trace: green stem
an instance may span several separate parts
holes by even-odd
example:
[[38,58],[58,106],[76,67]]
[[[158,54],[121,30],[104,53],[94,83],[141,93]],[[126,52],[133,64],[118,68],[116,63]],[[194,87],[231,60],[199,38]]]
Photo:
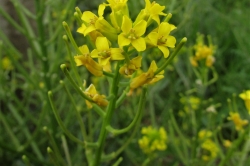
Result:
[[114,112],[117,98],[118,90],[118,84],[120,76],[119,71],[121,61],[120,63],[119,61],[116,67],[115,75],[113,79],[113,81],[111,87],[111,95],[115,96],[110,100],[106,113],[106,116],[104,117],[102,126],[98,141],[99,147],[97,150],[94,163],[94,166],[99,166],[100,164],[100,163],[102,152],[104,148],[105,141],[107,133],[106,127],[109,125],[110,125],[110,123],[113,113]]
[[69,27],[67,23],[65,21],[62,23],[67,35],[69,38],[69,39],[73,45],[73,46],[77,52],[77,54],[81,54],[80,55],[82,54],[73,37]]
[[127,132],[139,121],[139,117],[140,117],[142,113],[143,107],[145,101],[146,93],[146,88],[143,88],[143,90],[140,97],[139,103],[138,110],[133,120],[126,128],[120,129],[116,129],[112,128],[109,124],[106,128],[107,130],[113,134],[121,134]]
[[166,68],[172,61],[174,58],[178,53],[182,47],[187,41],[187,39],[188,38],[184,37],[177,46],[173,53],[172,53],[162,66],[159,68],[158,67],[157,71],[153,74],[156,75]]
[[59,125],[66,135],[72,140],[84,146],[86,144],[80,140],[70,133],[71,132],[67,130],[62,121],[54,104],[54,102],[52,98],[52,94],[53,95],[51,91],[49,91],[48,94],[49,99],[51,106],[53,112]]
[[238,139],[233,143],[231,147],[228,151],[225,157],[226,158],[223,158],[219,164],[219,166],[223,166],[226,165],[227,161],[231,158],[232,155],[240,145],[244,139],[247,134],[248,134],[248,130],[246,129],[245,129]]
[[63,81],[61,79],[60,83],[63,87],[67,94],[70,99],[70,100],[73,105],[74,109],[76,113],[77,119],[80,125],[81,132],[84,139],[88,140],[88,137],[86,132],[86,128],[82,120],[80,113],[77,109],[77,107],[72,96],[65,85]]
[[67,143],[67,141],[64,135],[61,136],[62,142],[62,144],[66,158],[67,164],[68,166],[72,166],[71,161],[70,155]]
[[65,75],[76,90],[83,98],[91,102],[95,102],[92,100],[93,99],[89,97],[82,92],[82,91],[77,85],[69,73],[67,69],[67,66],[64,64],[63,63],[60,67],[62,71],[63,71]]

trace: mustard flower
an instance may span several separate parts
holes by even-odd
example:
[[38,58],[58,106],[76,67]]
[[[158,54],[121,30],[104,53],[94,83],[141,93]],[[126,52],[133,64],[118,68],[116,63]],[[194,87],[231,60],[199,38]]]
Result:
[[166,47],[174,48],[175,46],[176,40],[174,36],[169,35],[171,31],[175,29],[176,28],[175,26],[170,24],[166,22],[164,22],[160,24],[158,28],[154,30],[147,36],[149,40],[149,44],[151,44],[158,47],[162,52],[163,53],[165,58],[167,58],[169,55],[169,49]]
[[95,45],[96,45],[96,49],[94,49],[91,53],[91,57],[94,58],[98,58],[100,64],[104,66],[111,60],[122,60],[126,58],[121,54],[122,50],[119,48],[111,48],[109,47],[109,43],[106,37],[97,37]]
[[120,11],[127,7],[127,1],[129,0],[107,0],[108,3],[109,1],[109,6],[110,6],[112,10],[116,11]]
[[142,56],[138,56],[136,57],[131,60],[130,60],[129,64],[125,63],[119,70],[120,74],[128,76],[130,76],[137,70],[141,67],[141,64]]
[[246,108],[247,108],[249,115],[250,113],[250,90],[248,90],[244,92],[239,95],[240,98],[244,100]]
[[232,120],[234,124],[237,131],[238,131],[242,130],[244,126],[248,124],[248,120],[242,120],[239,114],[239,113],[230,112],[229,114],[231,115],[226,119],[231,120]]
[[191,109],[192,110],[198,110],[201,102],[200,98],[194,96],[191,96],[187,97],[182,97],[180,100],[180,101],[184,106],[184,108],[185,112],[189,113]]
[[160,74],[155,75],[154,72],[158,69],[156,64],[155,61],[152,61],[150,66],[147,72],[145,73],[143,73],[133,79],[130,85],[131,90],[132,89],[135,89],[146,84],[152,84],[158,81],[163,78],[164,78],[164,70],[159,73]]
[[205,140],[211,137],[212,136],[212,132],[208,130],[202,129],[204,130],[199,131],[198,136],[199,140]]
[[230,148],[232,146],[232,142],[229,140],[224,140],[223,142],[223,146],[227,148]]
[[153,126],[148,126],[150,127],[143,127],[141,131],[141,132],[143,135],[143,136],[139,141],[138,139],[138,143],[140,147],[143,151],[143,152],[147,154],[151,154],[153,152],[157,150],[162,151],[166,150],[167,148],[167,134],[164,128],[162,127],[158,130],[154,128],[151,127]]
[[77,66],[81,66],[81,65],[85,66],[88,70],[89,71],[94,75],[97,76],[101,76],[103,75],[102,66],[100,65],[90,57],[90,53],[87,45],[84,45],[80,47],[79,48],[82,54],[83,55],[80,55],[74,56],[74,60],[75,60]]
[[13,70],[14,68],[9,58],[7,57],[3,57],[2,60],[2,68],[5,70]]
[[217,157],[219,150],[218,146],[210,139],[206,139],[201,145],[202,150],[204,150],[204,153],[202,154],[202,158],[204,161],[208,161],[213,159]]
[[85,36],[89,34],[89,33],[97,30],[99,31],[107,37],[109,37],[113,39],[117,37],[116,36],[117,30],[113,27],[105,20],[103,16],[104,10],[106,7],[106,5],[104,4],[100,4],[98,10],[98,16],[93,13],[89,11],[87,11],[83,12],[81,19],[83,20],[83,23],[80,28],[78,28],[77,32],[81,33]]
[[146,43],[144,39],[141,36],[145,33],[146,29],[146,25],[147,25],[146,21],[142,20],[137,23],[133,27],[132,22],[128,17],[129,16],[123,16],[122,26],[121,28],[122,32],[119,36],[118,34],[118,43],[120,47],[126,46],[132,44],[133,47],[138,51],[144,51],[146,48]]
[[151,19],[152,20],[156,21],[158,25],[160,24],[160,20],[159,16],[162,15],[162,16],[166,16],[166,14],[162,12],[165,8],[165,6],[161,6],[157,3],[154,0],[151,4],[150,0],[145,0],[145,9],[141,10],[141,11],[138,15],[136,19],[135,23],[139,22],[141,20],[145,20],[149,24],[151,23]]
[[[84,94],[90,97],[97,105],[102,106],[104,107],[108,105],[108,100],[107,102],[106,97],[105,95],[101,95],[97,93],[95,86],[92,83],[84,92]],[[86,100],[86,103],[88,108],[92,108],[92,106],[91,102],[90,102]]]

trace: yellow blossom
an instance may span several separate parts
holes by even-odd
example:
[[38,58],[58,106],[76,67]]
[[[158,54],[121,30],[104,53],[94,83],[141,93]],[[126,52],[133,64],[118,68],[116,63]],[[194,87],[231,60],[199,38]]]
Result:
[[175,46],[176,40],[174,36],[169,35],[172,30],[176,29],[176,27],[175,26],[170,24],[166,22],[164,22],[160,24],[158,28],[154,30],[150,33],[149,32],[148,38],[150,42],[149,43],[153,45],[158,47],[163,53],[165,58],[167,58],[169,55],[169,49],[166,47],[174,48]]
[[212,136],[212,132],[208,130],[202,129],[204,130],[199,131],[198,136],[199,139],[201,140],[205,140],[211,137]]
[[207,139],[201,144],[202,152],[205,152],[202,154],[202,158],[204,161],[208,161],[213,159],[217,157],[219,150],[218,146],[210,139]]
[[146,21],[142,20],[137,23],[133,27],[132,22],[128,17],[129,16],[123,16],[122,27],[121,26],[122,32],[118,37],[118,43],[120,47],[126,46],[132,44],[133,47],[138,51],[144,51],[146,48],[146,43],[144,39],[141,36],[145,33],[146,29],[146,25],[147,25]]
[[230,140],[224,140],[223,143],[224,147],[228,148],[231,147],[232,143]]
[[229,114],[231,115],[226,119],[231,120],[232,120],[234,124],[237,131],[238,131],[242,130],[244,126],[248,124],[248,120],[242,120],[239,114],[239,113],[230,112]]
[[81,19],[83,20],[83,23],[80,28],[78,28],[77,32],[84,34],[84,36],[88,35],[89,33],[97,30],[101,32],[104,35],[109,38],[113,39],[117,38],[117,30],[108,23],[103,17],[104,10],[106,6],[105,4],[100,4],[98,10],[98,16],[93,13],[89,11],[87,11],[83,12]]
[[147,72],[141,74],[133,79],[130,85],[131,90],[132,89],[135,89],[146,84],[152,84],[160,80],[160,79],[164,78],[164,70],[159,73],[160,74],[155,75],[154,72],[158,69],[156,64],[155,61],[152,61],[150,66]]
[[[101,95],[97,93],[95,86],[92,83],[84,92],[84,94],[91,98],[92,98],[92,99],[97,105],[102,106],[104,107],[108,105],[108,100],[107,102],[106,97],[105,95]],[[88,108],[92,108],[92,106],[91,102],[90,102],[86,100],[86,103]]]
[[191,109],[192,110],[196,110],[199,109],[200,103],[201,103],[200,98],[194,96],[191,96],[187,97],[182,97],[180,100],[180,101],[184,106],[184,108],[185,112],[189,113]]
[[95,45],[96,45],[96,49],[94,49],[91,53],[91,57],[94,58],[98,58],[100,64],[103,66],[107,65],[107,63],[111,60],[123,60],[124,58],[124,57],[121,52],[123,51],[119,48],[111,48],[109,47],[109,43],[106,37],[97,37]]
[[244,92],[239,95],[240,98],[244,100],[246,108],[247,108],[249,115],[250,113],[250,90],[248,90]]
[[164,128],[162,127],[158,130],[154,128],[151,127],[153,126],[148,126],[150,127],[143,127],[141,131],[141,132],[143,135],[143,136],[138,142],[138,143],[140,147],[143,151],[143,152],[147,154],[151,154],[153,152],[157,150],[162,151],[166,150],[167,146],[167,134]]
[[82,54],[83,55],[80,55],[74,56],[74,60],[75,60],[77,66],[79,66],[84,65],[88,70],[89,71],[94,75],[97,76],[101,76],[103,75],[102,66],[100,65],[90,57],[89,49],[88,49],[87,45],[84,45],[80,47],[79,48]]
[[138,56],[136,57],[131,60],[130,60],[129,64],[125,63],[119,70],[120,74],[124,75],[129,76],[132,74],[141,67],[141,64],[142,56]]
[[5,70],[13,70],[14,67],[13,66],[9,58],[7,57],[3,57],[2,60],[2,68]]
[[150,0],[145,0],[145,9],[141,10],[141,11],[138,15],[135,22],[136,23],[142,20],[143,20],[147,21],[148,25],[150,24],[152,20],[156,21],[158,25],[160,24],[160,20],[159,15],[166,16],[166,14],[162,12],[165,8],[165,6],[161,6],[157,3],[154,0],[151,4]]

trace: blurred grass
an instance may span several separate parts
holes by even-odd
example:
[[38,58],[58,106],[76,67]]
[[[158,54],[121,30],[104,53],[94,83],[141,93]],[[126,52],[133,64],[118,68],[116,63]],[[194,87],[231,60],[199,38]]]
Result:
[[[250,24],[248,16],[250,15],[250,2],[246,0],[238,1],[228,0],[224,1],[208,0],[185,0],[181,1],[171,0],[159,0],[158,3],[166,6],[166,13],[171,12],[173,16],[170,22],[178,27],[174,34],[179,42],[182,36],[188,37],[188,42],[173,67],[165,73],[165,79],[150,89],[148,100],[148,106],[156,112],[157,122],[163,126],[169,126],[167,119],[170,110],[176,110],[175,114],[181,109],[180,102],[180,93],[184,93],[192,88],[195,82],[195,78],[190,68],[188,55],[186,52],[195,44],[197,32],[207,35],[211,35],[214,43],[217,47],[215,57],[216,58],[215,67],[219,75],[217,82],[209,87],[205,94],[204,99],[212,98],[217,103],[222,103],[217,112],[224,115],[228,113],[227,98],[231,98],[232,94],[238,94],[245,90],[250,89],[250,64]],[[55,138],[57,146],[61,148],[61,139],[62,131],[58,126],[48,104],[47,97],[47,89],[44,80],[47,76],[40,70],[43,70],[43,63],[38,57],[32,48],[28,48],[26,52],[21,52],[17,50],[13,44],[7,42],[7,37],[3,34],[0,39],[4,41],[0,53],[1,57],[8,56],[11,60],[15,70],[8,71],[4,70],[1,65],[1,86],[0,90],[1,108],[1,112],[0,165],[23,165],[21,161],[21,155],[25,154],[36,165],[51,165],[48,159],[46,148],[51,145],[49,139],[41,128],[46,125]],[[47,1],[45,18],[42,23],[45,28],[45,35],[47,42],[48,61],[49,61],[48,75],[51,87],[55,93],[55,98],[57,107],[67,128],[79,137],[79,125],[72,119],[76,118],[72,111],[72,106],[68,104],[69,100],[59,83],[59,79],[64,79],[64,77],[59,69],[59,65],[65,61],[69,63],[65,46],[61,38],[64,33],[63,29],[61,25],[62,19],[68,22],[72,23],[72,30],[76,30],[72,19],[73,17],[74,5],[79,6],[83,10],[96,10],[98,4],[103,1],[78,1],[70,6],[66,12],[64,10],[66,1]],[[134,161],[133,165],[139,165],[139,161],[142,161],[144,156],[138,151],[137,142],[135,139],[131,146],[121,155],[125,156],[125,161],[136,156],[140,154]],[[86,160],[82,155],[78,155],[84,153],[80,146],[68,141],[70,152],[74,166]],[[133,116],[132,112],[137,100],[134,100],[135,103],[124,105],[121,110],[122,113],[117,115],[121,121],[126,121],[128,115]],[[136,1],[130,0],[128,2],[131,9],[131,17],[135,18],[140,9],[144,4],[143,0]],[[83,100],[78,97],[66,80],[65,81],[66,85],[68,86],[76,102],[78,107],[82,112],[86,112]],[[109,151],[120,145],[122,141],[115,141],[111,136],[108,140],[110,143]],[[150,124],[150,112],[147,110],[144,115],[143,122],[144,125]],[[83,68],[80,71],[83,80],[87,78],[87,82],[90,82],[90,77]],[[99,83],[102,92],[106,92],[105,86],[102,79]],[[244,107],[243,102],[239,101],[240,112],[244,113]],[[120,120],[113,122],[121,126],[126,126],[127,122],[121,123]],[[161,163],[168,162],[173,160],[171,159],[162,159]],[[124,162],[124,166],[130,162]],[[45,87],[38,85],[42,83]],[[208,124],[205,121],[200,123]],[[62,13],[66,13],[64,18]],[[84,120],[88,119],[84,116]],[[99,119],[96,123],[100,123]]]

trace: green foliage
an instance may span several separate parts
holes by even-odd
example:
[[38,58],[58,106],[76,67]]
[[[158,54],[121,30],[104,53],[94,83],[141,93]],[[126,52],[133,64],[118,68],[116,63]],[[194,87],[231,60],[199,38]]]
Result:
[[[165,70],[164,79],[149,87],[145,100],[145,106],[142,117],[137,117],[142,121],[129,129],[127,133],[118,135],[114,134],[107,134],[105,146],[104,165],[187,165],[246,165],[250,162],[249,155],[250,144],[248,136],[250,128],[248,124],[240,131],[236,130],[234,122],[227,119],[229,112],[237,112],[243,120],[250,120],[243,101],[237,95],[250,88],[250,64],[250,44],[249,40],[250,36],[249,8],[250,4],[248,0],[237,1],[229,0],[224,1],[208,0],[184,0],[180,1],[172,0],[160,0],[156,2],[166,6],[165,13],[172,13],[172,19],[168,22],[178,27],[173,34],[179,42],[183,36],[187,37],[188,41],[171,64]],[[87,44],[93,46],[76,32],[76,21],[73,17],[76,5],[83,11],[89,10],[97,13],[97,6],[103,1],[50,0],[44,1],[34,0],[34,11],[30,11],[18,0],[10,0],[18,18],[13,18],[0,5],[0,15],[13,29],[13,33],[18,33],[21,37],[18,42],[27,42],[28,46],[20,50],[13,40],[0,28],[0,103],[0,165],[87,165],[91,159],[92,149],[86,151],[83,147],[85,137],[90,142],[95,142],[101,130],[102,120],[99,115],[106,114],[99,110],[93,111],[88,109],[84,100],[65,76],[65,72],[72,76],[79,88],[84,88],[84,80],[87,85],[93,83],[101,94],[108,94],[108,89],[111,79],[93,77],[84,67],[77,68],[78,78],[71,58],[76,54],[71,44],[61,36],[66,35],[62,22],[66,21],[72,34],[78,45]],[[205,76],[208,82],[218,75],[218,79],[209,85],[201,84],[194,68],[190,63],[189,58],[195,54],[193,47],[196,43],[197,33],[204,34],[205,44],[209,45],[206,36],[211,36],[212,41],[216,48],[213,69],[207,69]],[[138,144],[143,135],[140,131],[141,127],[152,126],[157,129],[163,127],[167,133],[167,149],[149,155],[143,153]],[[119,109],[114,111],[113,117],[110,123],[117,128],[123,128],[130,125],[136,115],[140,99],[140,88],[133,95],[125,98]],[[130,15],[133,21],[144,6],[144,1],[128,0]],[[145,69],[153,59],[160,60],[162,53],[157,49],[149,50],[143,55],[150,55],[141,63]],[[216,157],[207,161],[203,159],[204,154],[210,154],[210,150],[202,147],[207,140],[219,148]],[[204,129],[212,132],[212,136],[203,140],[199,137],[200,131]],[[224,146],[224,140],[228,140],[233,144],[229,147]],[[98,145],[89,143],[88,147],[95,147]],[[105,18],[110,12],[109,8],[105,12]],[[63,63],[65,64],[62,71],[59,66]],[[118,154],[111,154],[117,150],[121,148]],[[55,107],[53,112],[50,103]],[[61,120],[62,124],[57,123]]]

